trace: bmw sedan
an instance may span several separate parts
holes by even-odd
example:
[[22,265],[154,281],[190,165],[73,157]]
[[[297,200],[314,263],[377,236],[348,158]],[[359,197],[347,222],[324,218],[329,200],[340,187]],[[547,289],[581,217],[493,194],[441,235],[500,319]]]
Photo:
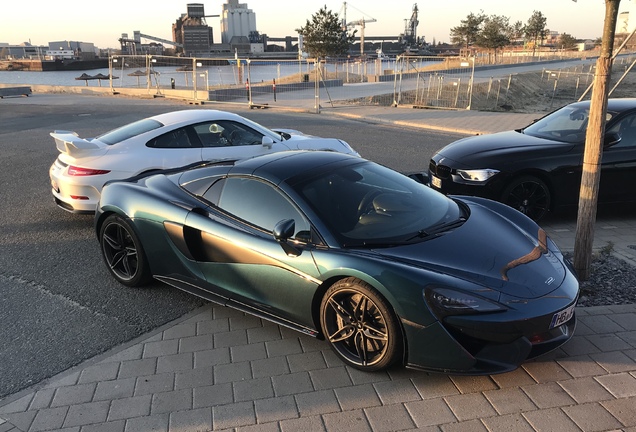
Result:
[[110,180],[127,178],[141,173],[182,166],[193,162],[241,158],[293,149],[328,150],[358,155],[347,143],[338,139],[316,137],[303,134],[295,130],[283,129],[271,130],[236,114],[222,111],[202,109],[193,109],[166,113],[140,120],[113,130],[91,139],[80,138],[74,131],[56,131],[51,134],[55,141],[60,154],[49,170],[52,194],[57,205],[63,209],[75,213],[94,213],[103,184]]
[[[568,105],[546,116],[523,129],[466,138],[450,144],[433,155],[429,165],[430,186],[446,194],[454,194],[480,196],[503,202],[538,221],[550,211],[559,208],[576,206],[578,201],[586,132],[589,114],[590,102],[584,101]],[[636,99],[610,99],[608,103],[599,195],[599,203],[623,203],[636,201],[636,131]]]
[[344,364],[367,371],[381,370],[395,364],[447,373],[483,374],[510,371],[525,361],[559,347],[571,338],[576,322],[575,307],[580,287],[567,261],[545,232],[526,216],[502,204],[477,197],[449,198],[402,174],[358,157],[334,152],[298,151],[277,153],[234,162],[219,162],[183,170],[170,170],[106,184],[95,216],[96,232],[107,269],[123,286],[141,286],[153,278],[198,296],[240,310],[327,341]]

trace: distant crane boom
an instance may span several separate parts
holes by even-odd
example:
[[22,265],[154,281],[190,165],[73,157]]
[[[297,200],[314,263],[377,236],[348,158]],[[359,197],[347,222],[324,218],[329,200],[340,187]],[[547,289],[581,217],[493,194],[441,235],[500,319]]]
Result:
[[[371,17],[367,18],[363,18],[355,21],[347,22],[346,18],[347,2],[343,2],[343,6],[341,10],[343,13],[343,25],[346,29],[354,27],[359,26],[361,31],[360,34],[360,55],[363,56],[364,54],[364,39],[366,23],[378,22],[377,20]],[[358,10],[358,11],[364,15],[364,13]]]

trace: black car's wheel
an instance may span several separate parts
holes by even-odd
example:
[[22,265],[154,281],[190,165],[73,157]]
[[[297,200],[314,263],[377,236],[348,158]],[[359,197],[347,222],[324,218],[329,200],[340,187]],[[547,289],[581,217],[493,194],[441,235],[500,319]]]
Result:
[[118,215],[110,215],[105,220],[100,230],[99,240],[103,257],[108,268],[113,276],[121,283],[128,286],[139,286],[145,284],[150,280],[151,276],[144,252],[140,241],[129,223]]
[[347,364],[361,370],[368,371],[376,371],[387,367],[394,363],[399,357],[402,345],[402,338],[398,323],[392,309],[383,297],[369,285],[355,278],[348,278],[336,283],[326,292],[321,304],[320,314],[322,331],[326,338],[337,355]]
[[504,191],[502,197],[502,202],[518,210],[537,222],[546,215],[550,208],[551,200],[551,195],[548,186],[539,178],[532,176],[525,176],[515,179]]

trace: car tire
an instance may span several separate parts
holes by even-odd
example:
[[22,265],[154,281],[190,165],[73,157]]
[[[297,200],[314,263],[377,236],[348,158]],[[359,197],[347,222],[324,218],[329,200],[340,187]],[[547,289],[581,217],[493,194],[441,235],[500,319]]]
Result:
[[369,372],[385,369],[391,365],[399,358],[403,345],[402,336],[397,319],[390,305],[377,291],[368,284],[355,278],[348,278],[338,282],[329,288],[322,299],[320,310],[320,323],[323,334],[338,357],[348,365],[361,370]]
[[107,217],[101,227],[99,234],[99,241],[103,258],[110,272],[117,281],[124,285],[133,287],[143,285],[147,283],[151,280],[151,275],[148,263],[141,243],[130,223],[118,215],[113,214]]
[[523,176],[515,179],[507,186],[502,195],[502,202],[526,215],[535,221],[539,221],[548,213],[551,203],[551,194],[547,185],[540,178],[533,176]]

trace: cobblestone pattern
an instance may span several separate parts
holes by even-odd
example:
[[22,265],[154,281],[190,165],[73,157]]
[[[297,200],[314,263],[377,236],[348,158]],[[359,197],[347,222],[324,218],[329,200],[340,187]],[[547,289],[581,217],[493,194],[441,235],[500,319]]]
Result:
[[415,429],[437,431],[519,430],[537,431],[550,430],[569,431],[636,430],[636,305],[583,308],[577,310],[579,324],[573,339],[561,349],[509,373],[490,376],[451,376],[425,373],[399,368],[381,373],[366,373],[344,366],[323,342],[230,309],[208,305],[183,321],[92,364],[87,364],[57,377],[34,391],[26,392],[0,408],[0,432],[35,432],[53,430],[85,432],[237,430],[242,431],[390,431]]

